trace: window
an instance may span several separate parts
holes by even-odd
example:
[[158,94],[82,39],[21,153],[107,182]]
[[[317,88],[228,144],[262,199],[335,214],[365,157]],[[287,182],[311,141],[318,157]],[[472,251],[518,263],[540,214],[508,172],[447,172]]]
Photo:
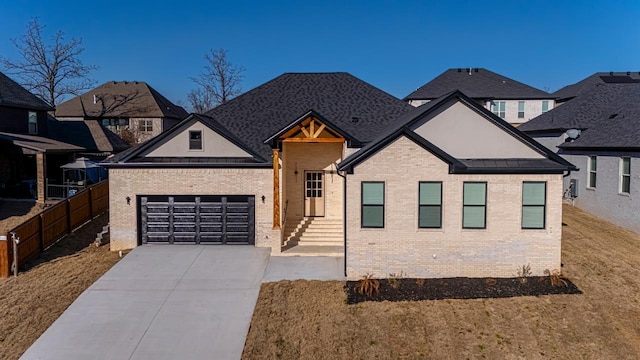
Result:
[[492,112],[501,118],[505,118],[505,114],[506,102],[504,101],[496,101],[492,102]]
[[419,182],[419,228],[442,228],[442,182]]
[[549,111],[549,101],[545,101],[547,100],[543,101],[542,102],[542,113],[544,113],[548,111]]
[[546,182],[523,182],[522,201],[522,229],[545,229],[546,186]]
[[384,182],[362,182],[361,185],[362,202],[361,215],[361,223],[362,228],[384,228]]
[[28,133],[34,135],[38,134],[37,114],[36,112],[29,111],[28,114]]
[[525,116],[525,101],[518,101],[518,118],[524,118]]
[[141,132],[152,132],[153,130],[153,120],[140,120],[138,124],[140,133]]
[[201,129],[196,131],[189,131],[189,150],[201,150],[203,149],[202,142],[202,133]]
[[596,183],[597,161],[597,157],[595,156],[589,156],[588,163],[588,188],[596,189]]
[[631,159],[628,157],[622,157],[620,160],[620,193],[630,194],[630,182],[631,176],[630,171]]
[[127,129],[129,126],[129,119],[123,118],[104,118],[106,119],[102,119],[102,125],[112,131],[117,132],[121,130]]
[[486,228],[486,216],[487,182],[465,182],[463,185],[463,228],[470,229],[482,229]]

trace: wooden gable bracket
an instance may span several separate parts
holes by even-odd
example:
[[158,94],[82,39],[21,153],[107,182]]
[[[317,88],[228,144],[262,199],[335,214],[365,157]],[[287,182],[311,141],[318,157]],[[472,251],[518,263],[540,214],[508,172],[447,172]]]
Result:
[[[333,143],[346,141],[343,137],[337,134],[320,121],[313,117],[310,117],[302,122],[290,131],[281,137],[281,141],[286,142],[311,142],[324,143],[328,142]],[[324,133],[325,137],[320,137]],[[297,136],[301,134],[304,136]]]

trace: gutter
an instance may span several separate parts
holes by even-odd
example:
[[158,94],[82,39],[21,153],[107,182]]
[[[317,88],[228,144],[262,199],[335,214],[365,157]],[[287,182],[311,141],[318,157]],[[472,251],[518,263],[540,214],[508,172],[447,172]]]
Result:
[[347,182],[346,171],[343,176],[338,169],[336,173],[344,179],[343,186],[343,234],[344,240],[343,238],[344,248],[344,275],[346,279],[347,273],[347,225],[346,227],[347,221]]

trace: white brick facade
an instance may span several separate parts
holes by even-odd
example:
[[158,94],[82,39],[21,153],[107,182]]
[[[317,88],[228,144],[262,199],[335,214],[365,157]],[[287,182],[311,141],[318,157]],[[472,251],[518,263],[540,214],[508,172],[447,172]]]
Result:
[[[111,250],[131,249],[138,245],[137,211],[138,207],[137,196],[142,195],[255,195],[255,231],[256,235],[255,244],[260,247],[272,247],[272,253],[280,253],[280,230],[273,230],[273,170],[269,168],[263,169],[215,169],[184,168],[180,169],[109,169],[110,232]],[[131,198],[131,203],[127,205],[126,197]]]
[[[366,274],[372,274],[376,277],[387,277],[392,273],[402,273],[407,277],[511,277],[517,275],[517,269],[530,263],[533,275],[542,275],[545,269],[560,269],[562,200],[562,175],[463,175],[449,174],[447,164],[405,137],[401,137],[355,167],[353,174],[347,176],[347,276],[351,279],[357,279]],[[547,181],[546,226],[544,230],[522,230],[521,225],[522,181]],[[462,229],[462,211],[463,185],[464,181],[487,181],[487,228],[480,230]],[[443,206],[442,229],[418,229],[418,185],[420,181],[443,181]],[[381,229],[361,228],[361,194],[360,185],[362,181],[385,181],[385,227]]]

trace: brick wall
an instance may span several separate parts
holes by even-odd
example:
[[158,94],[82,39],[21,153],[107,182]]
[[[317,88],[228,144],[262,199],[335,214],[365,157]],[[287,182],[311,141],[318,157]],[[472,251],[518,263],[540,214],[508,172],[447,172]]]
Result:
[[[280,230],[273,230],[273,179],[273,169],[109,169],[110,234],[111,250],[129,249],[137,246],[138,241],[137,228],[137,195],[255,195],[255,213],[256,247],[272,247],[272,253],[280,253]],[[131,197],[131,204],[127,206],[126,197]],[[265,202],[261,199],[264,194]]]
[[[545,269],[560,269],[562,205],[562,175],[448,175],[448,165],[407,138],[402,137],[356,167],[353,174],[347,176],[347,273],[349,278],[357,279],[369,272],[377,277],[388,277],[390,273],[402,273],[408,277],[514,277],[519,267],[530,264],[533,275],[542,275]],[[546,230],[521,230],[522,181],[547,181]],[[418,181],[443,181],[443,229],[418,229]],[[487,181],[487,228],[480,230],[462,229],[463,181]],[[362,229],[360,225],[361,181],[385,181],[385,229]]]

